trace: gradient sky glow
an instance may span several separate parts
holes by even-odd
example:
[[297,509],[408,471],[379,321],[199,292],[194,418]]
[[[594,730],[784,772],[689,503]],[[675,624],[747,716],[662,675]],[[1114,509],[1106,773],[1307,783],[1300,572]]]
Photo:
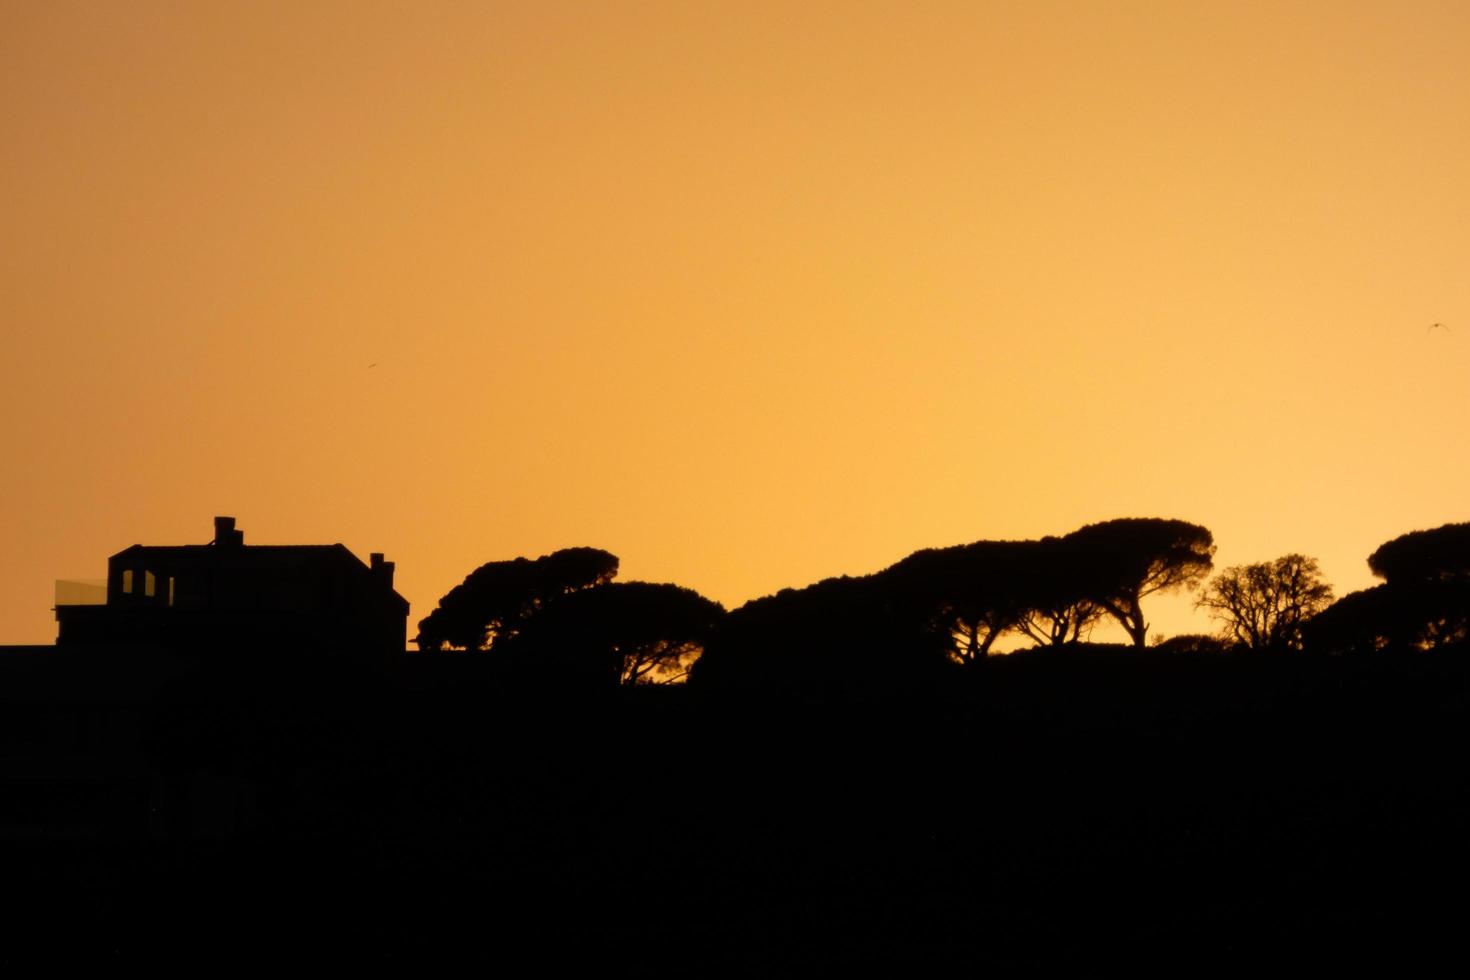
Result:
[[[588,544],[622,556],[622,578],[678,582],[732,606],[783,587],[876,570],[921,547],[1066,532],[1089,521],[1128,516],[1180,517],[1213,529],[1223,565],[1310,553],[1340,593],[1370,584],[1365,555],[1399,532],[1470,518],[1470,57],[1470,5],[1458,2],[972,2],[58,3],[0,1],[0,643],[50,642],[53,579],[103,576],[106,556],[132,544],[204,543],[214,514],[236,515],[249,543],[344,543],[361,555],[386,550],[416,621],[478,563]],[[1159,632],[1203,631],[1210,623],[1181,600],[1148,606]]]

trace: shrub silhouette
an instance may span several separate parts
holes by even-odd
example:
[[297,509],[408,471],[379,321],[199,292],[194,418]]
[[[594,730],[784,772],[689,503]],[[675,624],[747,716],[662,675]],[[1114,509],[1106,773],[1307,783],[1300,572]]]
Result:
[[1161,654],[1202,655],[1221,655],[1229,652],[1235,648],[1233,644],[1216,636],[1205,634],[1180,634],[1156,642],[1151,649]]

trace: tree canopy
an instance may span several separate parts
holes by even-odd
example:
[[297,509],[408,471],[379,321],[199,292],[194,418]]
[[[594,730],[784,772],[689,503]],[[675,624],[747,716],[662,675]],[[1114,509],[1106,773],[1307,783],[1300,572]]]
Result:
[[[1109,617],[1124,628],[1134,649],[1146,646],[1149,626],[1142,606],[1151,595],[1199,587],[1213,569],[1214,541],[1209,529],[1180,519],[1128,518],[1089,524],[1067,534],[1026,541],[985,540],[917,551],[873,575],[835,577],[751,601],[731,612],[688,588],[647,582],[612,584],[620,562],[610,552],[583,547],[481,565],[449,592],[419,625],[420,649],[494,650],[494,668],[521,677],[604,687],[694,680],[705,686],[745,689],[875,692],[942,681],[954,667],[982,663],[1005,634],[1027,636],[1041,647],[1084,647],[1096,622]],[[1470,527],[1469,522],[1405,534],[1377,548],[1368,563],[1386,584],[1333,601],[1316,560],[1299,554],[1226,569],[1207,584],[1196,603],[1224,623],[1221,638],[1186,637],[1162,644],[1170,649],[1218,651],[1233,645],[1259,650],[1437,650],[1470,643]]]
[[1368,564],[1373,573],[1391,584],[1460,578],[1470,578],[1470,523],[1450,523],[1434,529],[1409,532],[1383,544],[1368,557]]
[[1086,544],[1072,537],[1047,537],[1035,542],[1028,542],[1017,569],[1015,605],[1023,611],[1016,624],[1020,631],[1043,646],[1058,646],[1077,643],[1085,639],[1092,627],[1105,613],[1100,601],[1101,593],[1094,587],[1090,564],[1083,552]]
[[670,584],[630,582],[605,584],[566,593],[547,603],[515,636],[503,645],[503,655],[516,661],[519,670],[563,681],[584,681],[592,687],[676,682],[683,680],[725,612],[723,606],[689,589]]
[[969,664],[985,657],[998,637],[1017,626],[1029,612],[1029,602],[1020,586],[1032,564],[1028,554],[1033,542],[982,541],[945,548],[919,550],[877,575],[881,587],[918,627],[948,643],[952,660]]
[[617,575],[619,558],[598,548],[580,547],[560,550],[533,560],[522,557],[513,560],[489,562],[477,568],[442,598],[435,609],[419,623],[418,643],[420,650],[460,649],[471,650],[489,649],[514,635],[526,621],[549,601],[561,595],[608,583]]
[[1307,624],[1305,632],[1309,648],[1327,653],[1371,653],[1385,651],[1435,651],[1470,642],[1470,584],[1456,579],[1407,585],[1387,583],[1350,593],[1328,607]]
[[1126,518],[1088,525],[1065,536],[1071,547],[1070,555],[1091,599],[1122,626],[1138,649],[1146,646],[1148,625],[1140,601],[1150,595],[1195,587],[1212,571],[1215,548],[1210,530],[1181,520],[1146,518]]
[[1322,579],[1319,565],[1314,559],[1298,554],[1290,554],[1271,561],[1227,568],[1210,582],[1196,603],[1196,607],[1207,609],[1222,622],[1229,638],[1256,651],[1301,649],[1303,625],[1332,601],[1332,588]]
[[1212,567],[1213,541],[1208,529],[1181,521],[1133,518],[1087,526],[1066,536],[1030,541],[985,541],[917,551],[880,572],[868,576],[830,578],[801,589],[787,589],[739,607],[729,614],[692,674],[701,684],[824,687],[843,685],[866,687],[930,678],[947,662],[969,666],[984,660],[1000,636],[1017,631],[1048,647],[1079,643],[1102,616],[1112,615],[1124,625],[1136,646],[1143,646],[1147,628],[1140,604],[1143,596],[1197,584]]
[[894,579],[879,575],[830,578],[801,589],[788,589],[750,602],[730,612],[690,674],[692,682],[729,689],[769,688],[815,690],[846,688],[870,690],[901,685],[942,666],[953,639],[934,631],[924,603],[894,586]]
[[1323,611],[1308,627],[1308,644],[1314,648],[1337,653],[1395,650],[1437,650],[1470,642],[1470,523],[1457,523],[1403,534],[1379,546],[1367,559],[1371,570],[1386,582],[1372,588],[1350,593]]

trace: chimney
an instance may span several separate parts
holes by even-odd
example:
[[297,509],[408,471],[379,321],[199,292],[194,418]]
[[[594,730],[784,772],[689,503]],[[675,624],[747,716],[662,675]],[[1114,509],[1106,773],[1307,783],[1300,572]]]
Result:
[[387,589],[392,589],[395,563],[391,562],[386,562],[384,553],[370,553],[370,568],[375,577],[379,579]]
[[243,545],[243,532],[236,529],[236,521],[234,517],[216,516],[214,520],[215,531],[214,544],[220,547],[238,547]]

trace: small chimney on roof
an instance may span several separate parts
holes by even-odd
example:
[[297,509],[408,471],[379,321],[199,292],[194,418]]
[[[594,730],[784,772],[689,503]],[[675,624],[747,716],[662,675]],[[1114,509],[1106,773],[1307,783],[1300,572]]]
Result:
[[214,545],[221,547],[238,547],[243,545],[243,532],[236,528],[236,518],[227,516],[215,516],[214,521],[215,530]]
[[395,563],[385,561],[385,553],[370,553],[370,568],[375,577],[381,581],[386,588],[392,589]]

